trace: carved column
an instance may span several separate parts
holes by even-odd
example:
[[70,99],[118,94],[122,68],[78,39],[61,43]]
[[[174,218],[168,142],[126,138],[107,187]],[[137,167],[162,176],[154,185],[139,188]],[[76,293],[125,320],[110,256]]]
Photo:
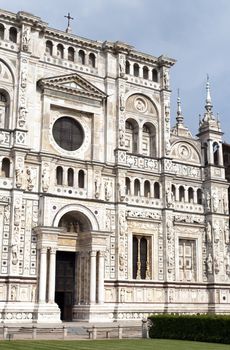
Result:
[[67,168],[63,168],[63,185],[66,186],[68,185],[68,177]]
[[209,162],[210,164],[214,164],[213,149],[213,142],[210,140],[208,140],[209,148],[208,156],[209,158]]
[[96,301],[96,251],[91,251],[90,254],[90,304],[94,304]]
[[194,203],[197,204],[197,190],[194,190]]
[[46,292],[47,274],[47,247],[40,249],[40,266],[39,285],[39,302],[46,302]]
[[184,197],[185,204],[186,203],[188,203],[189,202],[188,197],[188,188],[185,188]]
[[56,248],[51,248],[50,251],[49,272],[49,281],[48,298],[48,302],[50,303],[54,303],[55,293],[55,285],[56,267]]
[[98,278],[98,302],[99,304],[103,304],[104,302],[104,251],[99,251],[99,255]]
[[129,195],[133,196],[134,194],[134,180],[132,177],[130,180],[130,190]]
[[219,142],[219,151],[218,149],[219,153],[218,155],[219,159],[219,165],[223,166],[223,153],[222,144],[223,143]]

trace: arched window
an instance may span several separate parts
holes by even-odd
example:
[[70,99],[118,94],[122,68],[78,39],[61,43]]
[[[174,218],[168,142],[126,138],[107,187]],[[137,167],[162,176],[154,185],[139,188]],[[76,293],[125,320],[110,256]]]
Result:
[[67,180],[68,186],[73,187],[74,183],[74,172],[72,168],[69,168],[67,174]]
[[131,182],[129,178],[127,176],[125,179],[126,193],[128,195],[130,195],[130,186]]
[[62,44],[58,44],[57,47],[57,57],[61,59],[63,59],[64,55],[64,48]]
[[78,174],[78,187],[80,188],[84,188],[85,186],[85,174],[83,170],[80,170]]
[[176,194],[176,190],[175,185],[172,184],[171,189],[172,194],[173,198],[172,198],[175,202]]
[[133,67],[134,69],[134,76],[139,77],[139,66],[136,62]]
[[149,71],[148,67],[144,66],[143,69],[143,78],[145,79],[149,79]]
[[147,261],[147,241],[145,237],[142,237],[140,241],[140,255],[141,271],[141,279],[146,279],[146,275]]
[[194,192],[193,188],[189,187],[188,192],[188,199],[189,203],[193,203],[194,201]]
[[7,158],[3,158],[2,162],[1,173],[1,175],[4,177],[8,177],[6,178],[10,177],[10,160]]
[[126,74],[130,74],[130,65],[129,61],[126,61],[126,65],[125,68]]
[[48,40],[47,42],[46,40],[46,55],[51,56],[53,55],[53,43],[52,42]]
[[94,53],[90,53],[89,56],[89,66],[93,67],[94,68],[95,68],[96,62],[96,58]]
[[17,43],[17,29],[13,27],[11,27],[9,33],[9,38],[11,42],[16,43]]
[[202,204],[202,191],[203,190],[199,189],[197,191],[197,204]]
[[132,119],[128,119],[125,124],[126,132],[125,146],[126,146],[128,152],[133,153],[137,153],[138,151],[138,141],[139,129],[138,125],[136,121]]
[[74,62],[74,60],[75,52],[73,47],[69,47],[68,50],[68,60],[72,62]]
[[156,69],[153,69],[152,72],[152,81],[157,82],[158,82],[158,73]]
[[144,196],[146,197],[150,197],[150,183],[147,179],[144,183]]
[[59,165],[56,169],[56,181],[57,185],[63,185],[63,168],[60,166]]
[[8,95],[4,90],[0,90],[0,128],[9,128],[9,99]]
[[151,124],[150,123],[146,123],[143,125],[142,134],[142,153],[147,156],[155,157],[156,155],[156,131],[155,127]]
[[79,59],[79,63],[83,65],[85,65],[85,52],[83,50],[79,50],[78,55]]
[[203,147],[204,157],[204,165],[206,166],[208,163],[208,147],[207,143],[204,143]]
[[213,155],[214,165],[219,165],[219,145],[216,141],[214,144],[213,142]]
[[160,186],[158,182],[155,182],[154,185],[154,198],[159,199],[160,197]]
[[5,29],[4,25],[0,23],[0,40],[4,40],[4,37]]
[[180,186],[179,189],[179,201],[184,201],[185,197],[185,191],[183,186]]
[[136,237],[134,235],[133,238],[133,279],[136,279],[137,277],[137,272],[138,256],[138,241]]
[[134,184],[134,194],[135,196],[139,196],[140,194],[140,181],[137,179],[135,179]]

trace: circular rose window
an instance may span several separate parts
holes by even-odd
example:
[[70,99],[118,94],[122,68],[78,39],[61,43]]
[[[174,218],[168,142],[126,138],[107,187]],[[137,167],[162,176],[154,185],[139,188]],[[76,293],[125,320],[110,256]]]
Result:
[[82,127],[79,122],[78,123],[75,119],[68,117],[61,117],[54,123],[53,128],[53,135],[54,139],[59,146],[65,150],[70,151],[74,151],[80,148],[84,140],[84,132]]

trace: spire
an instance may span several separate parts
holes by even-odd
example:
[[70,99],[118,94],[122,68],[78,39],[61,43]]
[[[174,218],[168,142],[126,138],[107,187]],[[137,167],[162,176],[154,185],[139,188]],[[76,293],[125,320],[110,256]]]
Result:
[[210,88],[209,77],[207,73],[206,91],[206,103],[205,108],[209,114],[210,113],[212,112],[212,106],[213,108],[212,104],[210,90]]
[[177,105],[177,114],[176,121],[177,119],[177,124],[183,124],[184,120],[184,119],[181,108],[181,102],[179,92],[179,88],[178,90]]

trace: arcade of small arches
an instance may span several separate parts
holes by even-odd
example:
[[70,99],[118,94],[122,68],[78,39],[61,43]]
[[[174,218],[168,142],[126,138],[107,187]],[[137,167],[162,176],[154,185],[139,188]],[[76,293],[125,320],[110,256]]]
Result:
[[1,22],[0,25],[0,40],[2,40],[9,41],[13,43],[17,43],[18,41],[18,31],[16,27],[4,25]]
[[85,188],[85,174],[84,170],[80,170],[76,171],[72,168],[62,167],[63,166],[58,166],[56,169],[56,185],[61,186],[76,187],[81,188]]
[[154,125],[148,122],[147,122],[141,127],[135,119],[127,118],[125,125],[125,146],[128,152],[136,154],[142,154],[146,156],[155,157],[157,156],[156,143],[156,129]]
[[141,66],[140,64],[131,62],[127,60],[125,70],[126,74],[133,75],[133,76],[142,78],[147,80],[151,80],[154,82],[158,82],[158,72],[154,67],[153,69],[148,67],[145,65]]
[[60,59],[64,59],[84,65],[94,68],[96,67],[96,57],[95,53],[91,52],[89,52],[89,53],[82,49],[77,49],[71,46],[67,46],[60,43],[55,43],[50,40],[47,40],[46,43],[46,51],[45,51],[47,56],[52,56],[57,57]]

